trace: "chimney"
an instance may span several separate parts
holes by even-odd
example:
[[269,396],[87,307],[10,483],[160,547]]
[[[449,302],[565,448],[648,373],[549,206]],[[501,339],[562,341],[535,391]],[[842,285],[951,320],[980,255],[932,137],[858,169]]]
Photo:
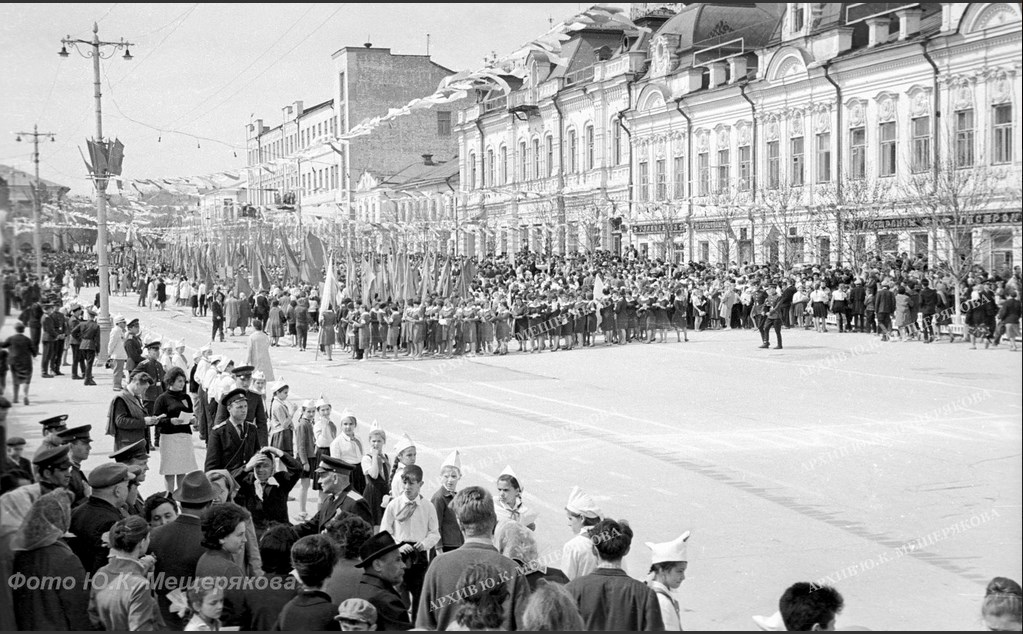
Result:
[[423,164],[428,166],[432,166],[437,164],[433,161],[433,154],[422,154],[421,156],[423,160]]
[[729,58],[729,69],[730,81],[734,83],[746,77],[748,59],[744,56],[738,56]]
[[886,43],[888,39],[891,18],[887,16],[868,18],[866,21],[869,29],[869,34],[868,47],[874,47]]
[[294,105],[294,111],[295,117],[301,117],[304,111],[303,106],[303,101],[299,100],[294,102],[293,107]]
[[919,8],[909,8],[897,12],[900,27],[899,40],[904,40],[919,33],[920,29],[920,23],[922,12]]
[[709,86],[712,88],[722,85],[726,82],[726,67],[724,61],[715,61],[708,64],[710,75],[710,79]]

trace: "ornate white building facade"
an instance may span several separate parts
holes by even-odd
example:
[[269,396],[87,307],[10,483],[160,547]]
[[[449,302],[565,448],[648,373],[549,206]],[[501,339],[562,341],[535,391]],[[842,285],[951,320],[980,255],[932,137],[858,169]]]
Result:
[[670,259],[725,263],[784,261],[795,264],[859,263],[876,254],[922,254],[935,264],[959,254],[992,269],[1020,263],[1020,144],[1019,137],[1021,24],[1019,5],[992,3],[953,4],[760,3],[755,5],[692,4],[633,16],[652,32],[583,30],[563,45],[568,65],[554,66],[527,61],[527,76],[508,94],[480,94],[480,102],[459,114],[458,134],[469,231],[479,236],[475,250],[551,249],[558,252],[634,245],[642,252]]

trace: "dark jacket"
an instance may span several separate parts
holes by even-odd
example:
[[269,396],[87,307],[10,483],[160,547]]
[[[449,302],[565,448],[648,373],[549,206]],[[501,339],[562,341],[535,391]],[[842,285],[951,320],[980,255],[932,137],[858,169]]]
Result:
[[266,588],[261,584],[245,591],[245,615],[242,631],[271,631],[285,606],[299,593],[300,584],[294,576],[274,573],[266,573]]
[[79,340],[79,346],[81,350],[87,350],[98,351],[100,343],[100,328],[99,324],[91,320],[86,320],[78,323],[75,327],[71,334],[72,338]]
[[924,288],[919,295],[919,306],[920,312],[924,315],[932,315],[936,313],[938,302],[938,292],[932,288]]
[[861,285],[856,285],[849,291],[848,298],[849,305],[851,310],[851,314],[856,315],[863,315],[865,306],[866,289]]
[[272,478],[276,481],[277,485],[267,485],[263,490],[263,497],[261,501],[255,492],[255,473],[251,471],[242,473],[238,479],[239,490],[236,499],[236,503],[246,508],[252,515],[252,519],[257,532],[262,532],[270,523],[277,522],[286,524],[290,523],[287,505],[289,493],[298,481],[302,466],[297,460],[286,453],[280,457],[286,469],[273,474]]
[[128,358],[132,363],[132,369],[139,364],[143,358],[143,345],[138,335],[134,334],[128,334],[125,338],[124,343],[125,351]]
[[40,321],[41,331],[41,342],[47,342],[57,340],[57,331],[56,322],[53,311],[51,313],[43,315]]
[[247,422],[243,423],[241,436],[230,421],[224,421],[209,432],[206,458],[204,470],[225,469],[237,477],[241,470],[251,457],[259,450],[256,426]]
[[62,584],[59,593],[51,588],[29,590],[25,583],[12,590],[18,629],[22,631],[69,631],[93,629],[88,614],[89,590],[86,586],[86,572],[79,559],[64,542],[58,541],[51,545],[29,551],[18,551],[14,553],[13,571],[26,577],[75,579],[70,588]]
[[[257,430],[257,435],[259,447],[264,447],[268,445],[268,435],[267,414],[262,395],[250,391],[246,394],[246,398],[248,406],[246,417],[246,421],[255,425]],[[228,409],[221,400],[218,404],[216,414],[214,420],[214,425],[228,420]]]
[[70,546],[88,573],[93,573],[108,563],[109,548],[103,545],[102,535],[124,516],[121,511],[105,500],[95,497],[91,497],[72,511],[69,531],[76,536],[70,539]]
[[385,631],[395,630],[400,631],[410,630],[413,626],[408,613],[409,606],[405,602],[391,583],[381,578],[373,570],[366,570],[359,584],[356,597],[364,599],[371,603],[377,610],[377,629]]
[[891,314],[895,312],[896,303],[894,294],[886,288],[882,288],[877,292],[876,299],[876,312],[880,314]]
[[107,434],[114,436],[115,451],[144,438],[147,442],[147,449],[150,444],[150,431],[143,418],[148,415],[140,401],[126,390],[114,396],[108,412],[108,421]]
[[337,607],[333,603],[329,595],[321,591],[315,590],[303,590],[283,608],[274,627],[274,631],[340,631],[340,625],[334,618],[337,614]]
[[459,547],[464,543],[464,537],[458,525],[454,510],[450,506],[455,494],[449,492],[442,486],[433,496],[431,500],[437,513],[441,540],[438,544],[438,552],[442,552]]
[[572,580],[565,588],[577,603],[587,631],[663,631],[664,627],[657,594],[643,583],[630,577],[624,570],[618,569],[599,568],[592,573]]
[[1020,321],[1021,311],[1021,304],[1019,300],[1014,298],[1007,298],[999,310],[997,317],[1001,322],[1018,325]]
[[320,533],[328,522],[333,519],[339,509],[348,512],[355,514],[373,525],[372,514],[368,504],[364,498],[349,488],[339,494],[324,500],[321,504],[316,516],[302,523],[295,526],[296,531],[300,537]]
[[[154,575],[163,574],[165,578],[171,578],[186,583],[194,577],[197,563],[206,550],[202,545],[203,536],[199,517],[182,514],[170,523],[158,527],[152,530],[149,552],[156,555],[156,563],[153,571]],[[165,595],[175,588],[165,585],[156,589],[157,599],[163,619],[170,629],[182,630],[186,622],[170,610],[170,604]]]
[[220,620],[223,625],[238,626],[243,624],[245,616],[245,594],[242,581],[247,575],[227,551],[206,549],[196,565],[194,573],[196,577],[214,577],[226,579],[227,586],[224,590],[224,607]]

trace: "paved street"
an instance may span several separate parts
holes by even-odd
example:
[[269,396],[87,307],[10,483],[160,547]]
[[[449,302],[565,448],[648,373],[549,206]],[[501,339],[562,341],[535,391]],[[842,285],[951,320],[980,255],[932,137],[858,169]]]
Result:
[[[491,489],[504,464],[511,464],[525,488],[526,502],[540,511],[537,532],[543,550],[556,550],[571,537],[562,507],[574,484],[593,494],[610,517],[628,519],[637,533],[626,567],[635,578],[646,575],[650,555],[643,542],[662,542],[691,529],[689,571],[680,592],[685,629],[753,629],[752,615],[774,613],[780,593],[795,580],[834,582],[847,601],[838,625],[863,625],[873,629],[980,629],[980,602],[986,582],[995,575],[1021,578],[1021,358],[1005,349],[971,351],[968,344],[877,343],[871,336],[785,330],[785,350],[761,350],[754,333],[738,331],[691,333],[689,343],[671,343],[451,360],[351,361],[343,354],[313,362],[314,350],[275,349],[275,371],[291,385],[291,402],[326,395],[338,414],[346,408],[358,418],[363,439],[374,419],[389,433],[388,449],[403,430],[419,447],[419,463],[429,478],[439,473],[440,459],[455,447],[462,450],[466,484],[481,484]],[[33,404],[12,409],[10,434],[26,436],[30,452],[40,441],[37,419],[69,412],[72,424],[92,423],[95,443],[86,471],[106,460],[113,438],[104,435],[112,374],[100,368],[94,389],[65,378],[32,380]],[[208,339],[209,322],[173,306],[162,312],[135,308],[136,296],[112,298],[111,312],[142,319],[143,329],[186,342],[189,356]],[[244,362],[245,337],[230,337],[213,350]],[[143,492],[148,495],[164,487],[156,453]],[[205,452],[196,436],[197,460]]]

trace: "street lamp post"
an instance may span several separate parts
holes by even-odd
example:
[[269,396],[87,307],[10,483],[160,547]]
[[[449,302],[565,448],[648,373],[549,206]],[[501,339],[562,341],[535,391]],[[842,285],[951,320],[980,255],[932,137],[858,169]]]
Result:
[[34,125],[32,132],[17,132],[16,140],[20,142],[23,136],[32,136],[34,145],[33,160],[35,168],[35,182],[33,188],[33,219],[34,223],[33,242],[36,259],[35,276],[42,283],[42,257],[40,207],[42,202],[40,198],[42,189],[39,173],[39,137],[48,137],[55,142],[55,133],[38,133],[38,125]]
[[[109,178],[105,173],[99,173],[99,166],[93,166],[94,171],[93,175],[97,199],[97,242],[100,294],[100,313],[97,321],[101,331],[101,344],[97,356],[100,361],[105,361],[107,354],[107,343],[111,326],[109,306],[109,275],[108,246],[105,191]],[[118,42],[104,42],[98,38],[98,23],[94,23],[92,40],[73,39],[69,36],[62,40],[62,48],[58,55],[66,59],[69,55],[66,47],[70,45],[84,57],[93,59],[96,126],[96,143],[103,141],[100,60],[110,58],[118,49],[125,48],[123,59],[129,62],[132,58],[129,47],[133,44],[122,39]],[[110,53],[104,56],[101,47],[112,47]],[[84,47],[84,51],[78,48],[79,43]]]

